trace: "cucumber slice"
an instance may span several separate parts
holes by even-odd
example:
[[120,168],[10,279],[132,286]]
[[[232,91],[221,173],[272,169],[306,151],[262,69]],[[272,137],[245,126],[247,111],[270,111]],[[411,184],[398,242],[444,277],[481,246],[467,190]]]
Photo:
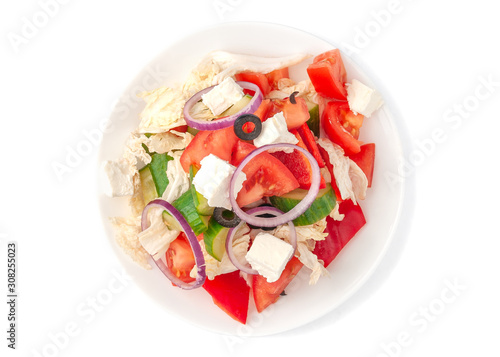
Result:
[[194,204],[198,213],[205,216],[210,216],[213,214],[214,208],[208,205],[208,201],[203,195],[196,191],[195,187],[192,183],[193,179],[196,174],[198,170],[194,165],[190,165],[190,189],[192,193]]
[[307,122],[307,124],[310,129],[314,134],[317,137],[319,137],[320,129],[319,107],[316,103],[307,102],[307,104],[309,111],[310,118]]
[[[293,222],[296,226],[310,225],[326,217],[334,208],[336,204],[336,198],[334,191],[328,182],[326,188],[320,190],[312,205],[300,216],[296,218]],[[284,212],[288,212],[300,202],[309,191],[301,189],[296,189],[282,196],[273,196],[269,199],[272,205]]]
[[159,197],[156,188],[150,169],[149,164],[139,171],[141,183],[144,203],[146,205],[154,199]]
[[219,115],[219,118],[235,114],[242,110],[251,100],[253,96],[247,95],[245,95],[237,102],[225,111]]
[[167,186],[169,182],[166,173],[167,168],[168,164],[168,161],[174,159],[166,154],[167,153],[161,154],[156,153],[152,155],[152,159],[149,164],[152,177],[157,191],[158,197],[161,197]]
[[211,217],[208,224],[208,229],[204,233],[204,241],[207,253],[219,261],[221,261],[223,255],[225,251],[225,243],[229,228],[225,227],[221,225],[212,217]]
[[[207,230],[209,217],[201,215],[197,212],[193,199],[192,192],[191,190],[188,190],[176,200],[172,204],[184,217],[193,230],[195,235],[199,235]],[[163,218],[165,219],[165,215]]]
[[183,231],[182,227],[180,225],[177,221],[171,214],[166,211],[163,211],[162,219],[165,224],[171,230]]

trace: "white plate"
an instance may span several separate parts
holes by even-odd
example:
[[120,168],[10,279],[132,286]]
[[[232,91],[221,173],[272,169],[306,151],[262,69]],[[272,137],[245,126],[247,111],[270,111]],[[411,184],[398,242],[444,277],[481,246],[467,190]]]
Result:
[[[385,104],[373,117],[365,119],[360,140],[376,143],[376,157],[373,187],[368,190],[368,197],[361,204],[368,222],[331,264],[328,268],[331,276],[322,278],[315,286],[308,286],[308,275],[305,268],[286,290],[288,294],[261,314],[256,313],[252,300],[247,326],[242,325],[234,321],[212,303],[211,297],[202,289],[186,291],[173,287],[158,270],[146,271],[139,267],[128,258],[115,243],[113,227],[108,223],[108,217],[128,214],[127,199],[112,199],[104,195],[102,177],[99,173],[99,201],[106,231],[110,241],[126,271],[133,277],[137,285],[161,306],[169,312],[205,329],[231,335],[255,336],[272,334],[292,329],[308,323],[326,314],[336,308],[360,288],[373,272],[383,257],[395,232],[402,207],[404,180],[388,180],[386,174],[396,175],[403,159],[401,142],[389,108]],[[142,101],[135,98],[135,93],[145,89],[150,90],[160,85],[170,85],[183,81],[189,72],[205,54],[213,50],[222,50],[266,56],[280,56],[303,52],[315,55],[333,48],[331,44],[310,34],[294,29],[278,25],[257,23],[227,23],[189,36],[168,48],[155,59],[134,79],[121,98],[110,118],[110,129],[104,134],[99,156],[99,164],[106,160],[118,160],[129,132],[137,126],[139,113],[143,107]],[[380,90],[348,56],[343,54],[349,81],[355,78],[368,85]],[[291,72],[291,76],[305,77],[305,62]]]

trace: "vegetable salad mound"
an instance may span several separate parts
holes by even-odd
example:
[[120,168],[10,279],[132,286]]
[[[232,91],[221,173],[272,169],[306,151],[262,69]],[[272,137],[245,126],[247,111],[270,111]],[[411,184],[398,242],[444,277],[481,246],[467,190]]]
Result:
[[[359,136],[363,121],[383,105],[382,97],[374,90],[355,79],[349,84],[340,51],[335,49],[317,55],[301,54],[271,58],[217,51],[209,53],[188,76],[182,85],[171,87],[164,86],[141,94],[146,104],[138,119],[138,127],[129,135],[120,160],[105,162],[103,168],[109,181],[108,194],[112,197],[128,196],[131,214],[127,217],[112,217],[118,243],[135,262],[145,269],[159,268],[173,285],[186,290],[202,288],[212,296],[214,303],[235,320],[245,324],[251,302],[260,313],[280,298],[287,286],[302,268],[308,272],[311,286],[328,273],[327,266],[366,223],[360,204],[372,183],[376,144],[360,142]],[[299,81],[290,78],[289,68],[308,60],[306,79]]]

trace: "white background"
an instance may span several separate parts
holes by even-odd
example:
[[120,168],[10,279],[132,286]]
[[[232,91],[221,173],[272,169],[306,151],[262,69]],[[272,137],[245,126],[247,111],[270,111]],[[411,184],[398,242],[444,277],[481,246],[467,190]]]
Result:
[[[161,355],[180,350],[211,356],[271,354],[358,356],[442,356],[499,355],[500,311],[498,201],[499,197],[497,145],[500,113],[500,57],[498,13],[487,0],[461,2],[420,0],[330,1],[197,0],[193,1],[71,1],[43,11],[42,1],[1,2],[0,9],[1,36],[0,99],[2,112],[0,150],[4,167],[0,180],[1,296],[6,296],[6,242],[18,242],[18,350],[7,349],[7,304],[0,309],[0,355],[17,356]],[[320,320],[296,330],[268,337],[231,339],[204,331],[166,314],[131,282],[117,283],[114,276],[122,270],[105,237],[97,207],[95,191],[97,147],[59,179],[53,168],[54,163],[65,163],[67,152],[86,139],[84,133],[96,128],[109,115],[113,104],[136,73],[162,50],[185,35],[225,21],[262,21],[289,25],[311,33],[347,49],[376,76],[397,106],[407,132],[404,137],[409,168],[406,180],[412,189],[402,227],[382,265],[370,280],[350,301]],[[92,299],[109,289],[110,281],[115,283],[110,303],[90,308]],[[429,142],[436,129],[442,133],[442,140]],[[26,21],[39,24],[31,33],[26,32]],[[61,337],[66,328],[75,336]],[[489,89],[482,82],[493,83]]]

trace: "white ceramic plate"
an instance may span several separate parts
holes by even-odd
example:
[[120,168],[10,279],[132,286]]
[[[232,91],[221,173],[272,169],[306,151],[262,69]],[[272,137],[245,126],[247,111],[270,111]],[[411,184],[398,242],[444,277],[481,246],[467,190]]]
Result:
[[[206,329],[224,334],[248,336],[266,335],[286,331],[308,323],[335,309],[361,287],[375,269],[383,257],[395,232],[401,209],[404,189],[402,180],[387,180],[387,174],[396,175],[403,158],[400,139],[389,108],[385,105],[373,116],[365,120],[360,140],[376,143],[376,157],[373,187],[368,190],[368,197],[361,204],[368,222],[331,264],[328,268],[331,276],[322,278],[315,286],[308,286],[308,274],[305,268],[286,290],[287,294],[261,314],[256,313],[252,300],[247,326],[242,325],[234,321],[213,304],[211,297],[202,289],[186,291],[173,287],[158,270],[146,271],[136,265],[120,249],[115,242],[113,229],[108,221],[108,217],[128,214],[127,199],[112,199],[104,195],[102,177],[99,172],[99,202],[107,235],[121,262],[140,288],[168,312]],[[332,44],[302,31],[278,25],[257,23],[227,23],[189,36],[168,48],[155,59],[134,79],[121,98],[110,118],[110,126],[103,138],[98,161],[118,160],[129,132],[138,125],[138,116],[143,107],[142,100],[135,98],[135,94],[143,90],[150,90],[161,85],[170,85],[183,81],[189,72],[205,54],[213,50],[223,50],[265,56],[280,56],[303,52],[315,55],[333,48]],[[343,54],[349,82],[354,78],[370,86],[380,89],[347,55]],[[311,60],[297,66],[291,73],[292,78],[305,79],[307,65]]]

